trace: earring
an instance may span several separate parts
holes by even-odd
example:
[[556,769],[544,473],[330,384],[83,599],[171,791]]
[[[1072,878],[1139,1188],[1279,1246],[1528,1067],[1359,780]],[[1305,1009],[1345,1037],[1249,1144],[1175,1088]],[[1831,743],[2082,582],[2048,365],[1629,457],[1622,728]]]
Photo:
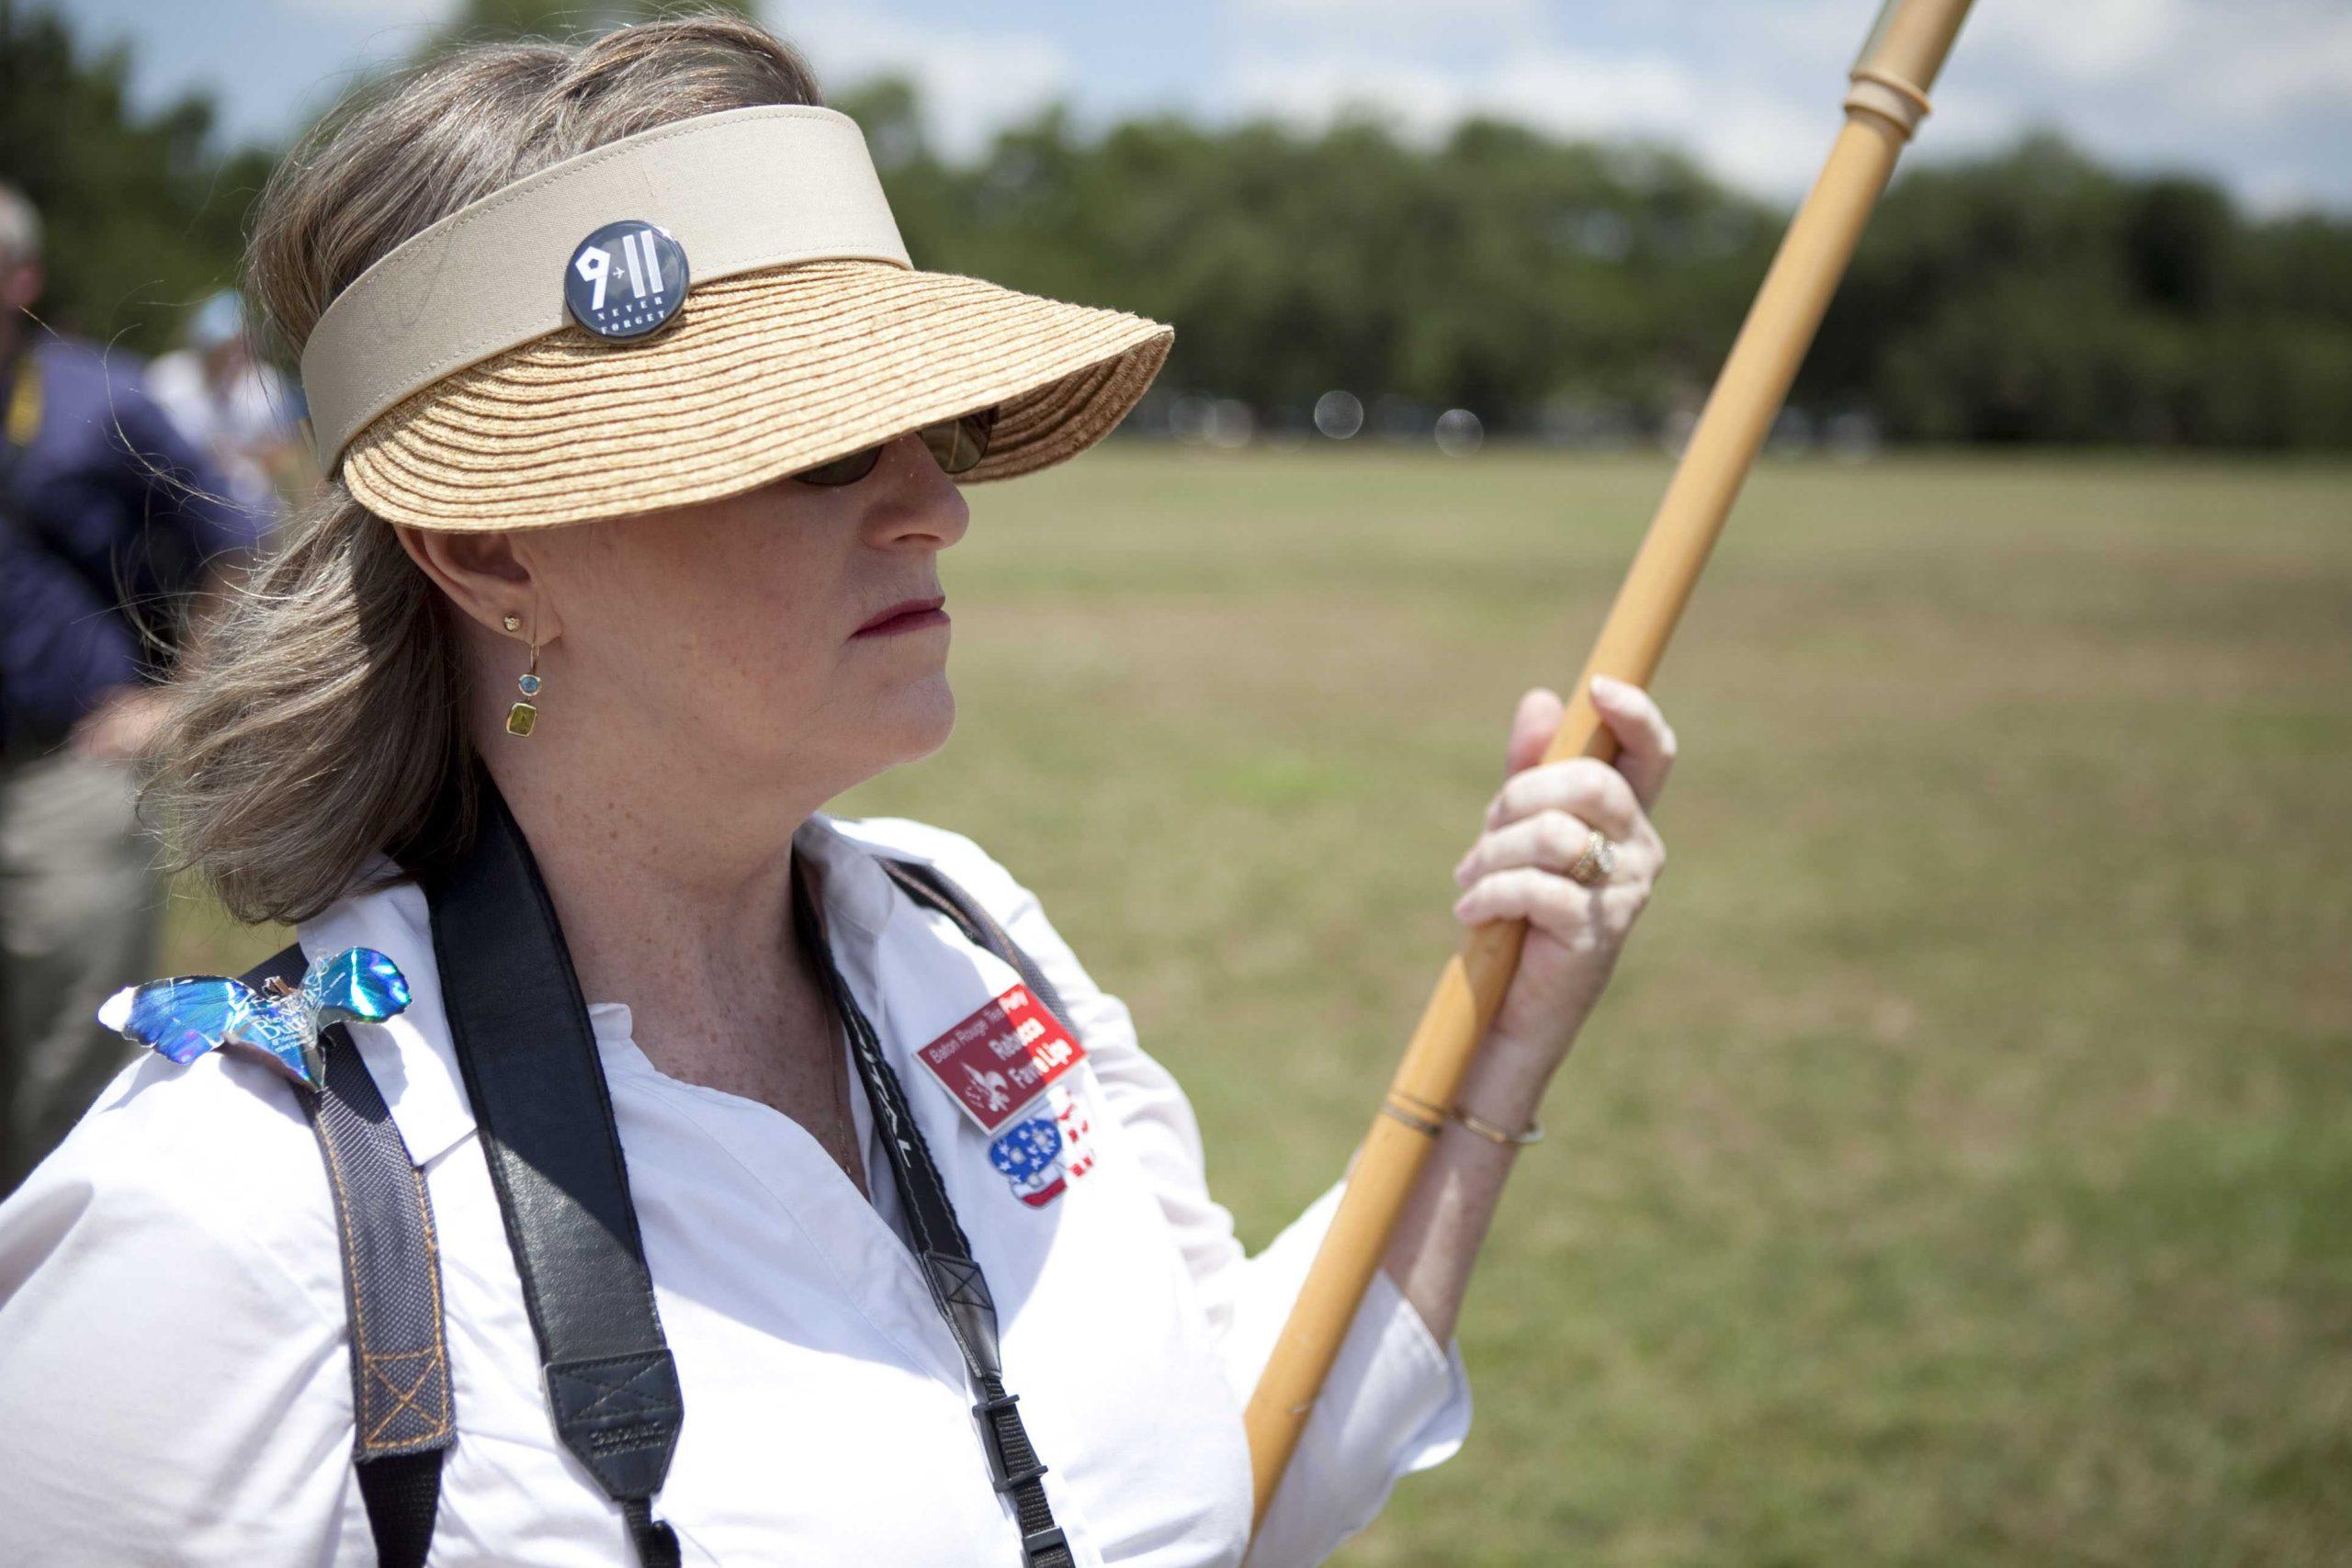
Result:
[[538,660],[539,646],[535,636],[531,644],[528,666],[517,682],[523,699],[513,704],[505,722],[507,733],[519,737],[528,737],[535,728],[537,711],[532,700],[540,693],[542,682],[537,670]]
[[520,631],[522,623],[519,615],[513,614],[507,614],[503,618],[502,624],[504,630],[511,634]]

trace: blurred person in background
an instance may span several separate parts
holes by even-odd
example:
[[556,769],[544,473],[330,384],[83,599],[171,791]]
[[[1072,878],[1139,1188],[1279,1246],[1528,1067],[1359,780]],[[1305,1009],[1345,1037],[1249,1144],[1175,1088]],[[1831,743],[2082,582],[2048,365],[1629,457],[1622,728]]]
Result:
[[256,544],[261,517],[228,501],[222,478],[140,387],[137,364],[44,329],[31,312],[43,285],[40,215],[17,190],[0,184],[0,1193],[11,1189],[44,1156],[126,1058],[123,1043],[96,1023],[91,1011],[113,987],[151,972],[161,896],[153,846],[137,821],[130,760],[152,732],[158,712],[153,684],[170,660],[174,630],[214,569]]
[[293,438],[301,412],[298,396],[277,370],[256,359],[248,340],[243,299],[235,290],[214,292],[191,316],[182,332],[182,346],[157,358],[146,372],[145,388],[184,434],[210,456],[227,481],[235,502],[266,516],[277,513],[280,495],[299,486],[307,468]]

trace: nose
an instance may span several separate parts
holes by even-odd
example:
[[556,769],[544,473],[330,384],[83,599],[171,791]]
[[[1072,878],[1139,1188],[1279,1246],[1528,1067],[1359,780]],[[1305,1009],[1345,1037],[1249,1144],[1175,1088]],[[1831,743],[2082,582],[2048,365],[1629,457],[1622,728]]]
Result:
[[884,471],[874,477],[877,499],[865,519],[869,540],[881,547],[943,549],[959,541],[968,528],[969,506],[961,490],[941,468],[917,434],[910,432],[887,444],[877,466]]

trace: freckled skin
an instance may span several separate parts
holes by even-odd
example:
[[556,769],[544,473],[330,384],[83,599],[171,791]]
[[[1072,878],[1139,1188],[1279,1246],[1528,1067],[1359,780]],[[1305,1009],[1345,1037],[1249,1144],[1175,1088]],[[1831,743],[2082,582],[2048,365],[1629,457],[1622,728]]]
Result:
[[[941,593],[937,556],[967,530],[967,503],[913,434],[892,441],[871,474],[852,486],[819,487],[786,479],[718,501],[586,525],[475,536],[401,531],[404,544],[460,611],[472,681],[469,728],[541,864],[588,1001],[623,1001],[633,1010],[637,1044],[666,1074],[766,1102],[801,1124],[860,1182],[838,1032],[791,933],[790,835],[809,814],[849,787],[944,745],[955,720],[946,626],[862,639],[854,631],[889,605]],[[540,639],[538,725],[527,739],[506,735],[503,723],[535,630]],[[519,637],[500,629],[507,614],[521,618]]]

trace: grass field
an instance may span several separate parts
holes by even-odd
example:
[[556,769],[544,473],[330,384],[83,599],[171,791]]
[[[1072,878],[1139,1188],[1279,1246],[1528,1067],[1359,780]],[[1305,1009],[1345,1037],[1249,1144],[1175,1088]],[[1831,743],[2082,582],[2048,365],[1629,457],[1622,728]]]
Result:
[[[1479,1406],[1468,1449],[1400,1491],[1348,1562],[2312,1562],[2352,1560],[2352,468],[1917,457],[1857,468],[1775,464],[1758,473],[1657,687],[1686,748],[1660,820],[1675,861],[1644,930],[1546,1110],[1553,1137],[1523,1156],[1461,1330]],[[975,529],[945,561],[962,716],[944,752],[836,803],[842,812],[909,814],[968,831],[1022,876],[1196,1100],[1216,1190],[1259,1242],[1338,1173],[1453,936],[1450,871],[1496,782],[1506,718],[1525,683],[1570,678],[1665,477],[1662,463],[1497,451],[1463,462],[1351,450],[1214,456],[1114,446],[1023,484],[974,490]],[[183,946],[221,942],[198,919]]]

